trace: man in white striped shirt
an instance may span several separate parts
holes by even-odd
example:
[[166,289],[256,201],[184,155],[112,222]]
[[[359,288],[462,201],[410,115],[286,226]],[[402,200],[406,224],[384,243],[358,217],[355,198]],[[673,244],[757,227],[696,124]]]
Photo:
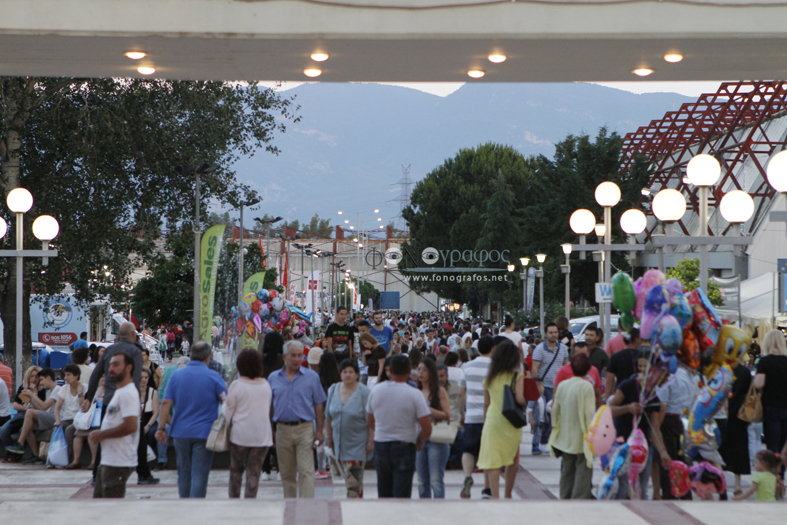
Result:
[[[493,338],[486,336],[478,340],[478,349],[481,355],[472,361],[465,363],[462,367],[462,375],[459,381],[460,411],[460,426],[464,426],[463,441],[462,467],[465,476],[464,485],[460,495],[464,498],[470,498],[470,493],[473,483],[472,473],[475,467],[479,455],[481,438],[484,421],[484,383],[491,361],[490,354],[493,348]],[[491,497],[488,480],[485,474],[485,487],[482,495]]]

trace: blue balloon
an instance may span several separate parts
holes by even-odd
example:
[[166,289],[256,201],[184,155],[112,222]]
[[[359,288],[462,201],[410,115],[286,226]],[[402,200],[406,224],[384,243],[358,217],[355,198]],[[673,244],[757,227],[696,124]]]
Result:
[[260,317],[263,319],[267,319],[270,315],[270,310],[266,307],[262,307],[259,312]]
[[261,289],[257,294],[258,299],[259,299],[264,303],[268,302],[269,300],[269,294],[267,290],[265,289]]

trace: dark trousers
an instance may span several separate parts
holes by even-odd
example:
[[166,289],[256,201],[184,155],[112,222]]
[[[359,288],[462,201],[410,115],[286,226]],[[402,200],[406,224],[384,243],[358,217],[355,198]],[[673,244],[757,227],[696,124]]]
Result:
[[245,491],[244,498],[256,498],[258,492],[259,482],[263,461],[267,454],[269,447],[246,447],[237,445],[230,443],[230,454],[231,462],[230,471],[229,498],[240,498],[244,471],[246,475]]
[[[787,441],[787,409],[771,407],[764,407],[763,422],[763,432],[766,448],[775,454],[779,454]],[[782,479],[784,478],[784,470],[780,465],[779,469]]]
[[[684,432],[684,427],[679,415],[675,414],[666,414],[661,427],[661,431],[666,450],[673,461],[678,460],[683,461],[681,450],[681,438]],[[671,492],[671,487],[668,470],[660,466],[660,486],[662,499],[667,500],[673,500],[677,499]],[[692,493],[690,491],[680,499],[692,500]]]
[[142,416],[139,433],[140,433],[138,448],[138,463],[136,468],[136,472],[139,480],[150,478],[152,476],[147,459],[147,453],[148,443],[146,433],[144,429],[151,417],[152,413],[147,413]]
[[[101,461],[101,442],[96,447],[96,453],[93,470],[93,480],[96,482]],[[106,414],[106,404],[102,404],[101,413],[101,421],[103,422],[104,418]],[[99,486],[98,485],[97,481],[95,486]],[[125,488],[125,482],[124,485]]]
[[130,474],[134,471],[134,467],[114,467],[105,465],[99,467],[95,482],[93,498],[125,498],[126,484]]
[[378,488],[378,498],[412,498],[412,486],[416,460],[416,444],[400,442],[375,442],[375,466],[377,474]]

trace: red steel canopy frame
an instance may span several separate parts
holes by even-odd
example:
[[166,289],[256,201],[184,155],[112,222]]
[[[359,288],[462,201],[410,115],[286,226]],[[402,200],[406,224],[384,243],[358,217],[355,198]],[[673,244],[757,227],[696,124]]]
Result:
[[[774,119],[787,115],[787,82],[780,81],[766,82],[743,81],[722,84],[716,93],[702,94],[696,102],[683,104],[679,110],[666,113],[663,118],[626,135],[621,152],[621,171],[628,172],[637,157],[644,157],[653,171],[649,186],[654,193],[667,187],[679,190],[687,197],[688,209],[698,214],[699,199],[696,187],[683,182],[687,164],[694,155],[701,153],[713,154],[719,161],[722,168],[721,178],[709,193],[709,208],[717,208],[724,194],[723,188],[744,189],[736,176],[743,164],[750,160],[759,172],[748,192],[755,201],[755,213],[749,224],[757,225],[776,194],[767,182],[765,170],[767,158],[785,148],[785,136],[769,136],[767,124]],[[731,227],[725,220],[723,230],[714,232],[709,224],[707,235],[725,235]],[[685,235],[691,235],[685,224],[689,215],[677,223]],[[649,238],[658,225],[658,221],[649,221],[650,225],[645,234]]]

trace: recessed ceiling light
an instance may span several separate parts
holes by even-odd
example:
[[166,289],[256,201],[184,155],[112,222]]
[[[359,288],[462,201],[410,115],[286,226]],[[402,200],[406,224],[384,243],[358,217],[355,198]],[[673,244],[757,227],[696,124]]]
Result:
[[683,60],[683,55],[679,53],[669,53],[664,55],[664,60],[670,63],[677,63]]
[[481,70],[470,70],[466,73],[472,78],[476,78],[476,79],[484,77],[485,73],[485,71]]
[[312,77],[312,78],[320,76],[322,72],[322,70],[314,68],[308,68],[303,71],[304,75],[308,77]]
[[125,53],[126,54],[124,55],[133,60],[138,60],[143,58],[148,55],[144,52],[138,51],[130,51]]
[[507,56],[503,54],[490,54],[487,59],[491,62],[496,63],[500,63],[504,62],[507,58]]
[[155,68],[151,67],[149,67],[141,66],[137,68],[138,72],[143,75],[151,75],[155,73]]
[[315,61],[320,62],[326,61],[329,57],[328,53],[316,52],[310,55],[311,59]]
[[636,75],[641,77],[645,77],[650,75],[655,72],[654,71],[653,69],[644,67],[642,68],[638,68],[633,70],[632,72]]

